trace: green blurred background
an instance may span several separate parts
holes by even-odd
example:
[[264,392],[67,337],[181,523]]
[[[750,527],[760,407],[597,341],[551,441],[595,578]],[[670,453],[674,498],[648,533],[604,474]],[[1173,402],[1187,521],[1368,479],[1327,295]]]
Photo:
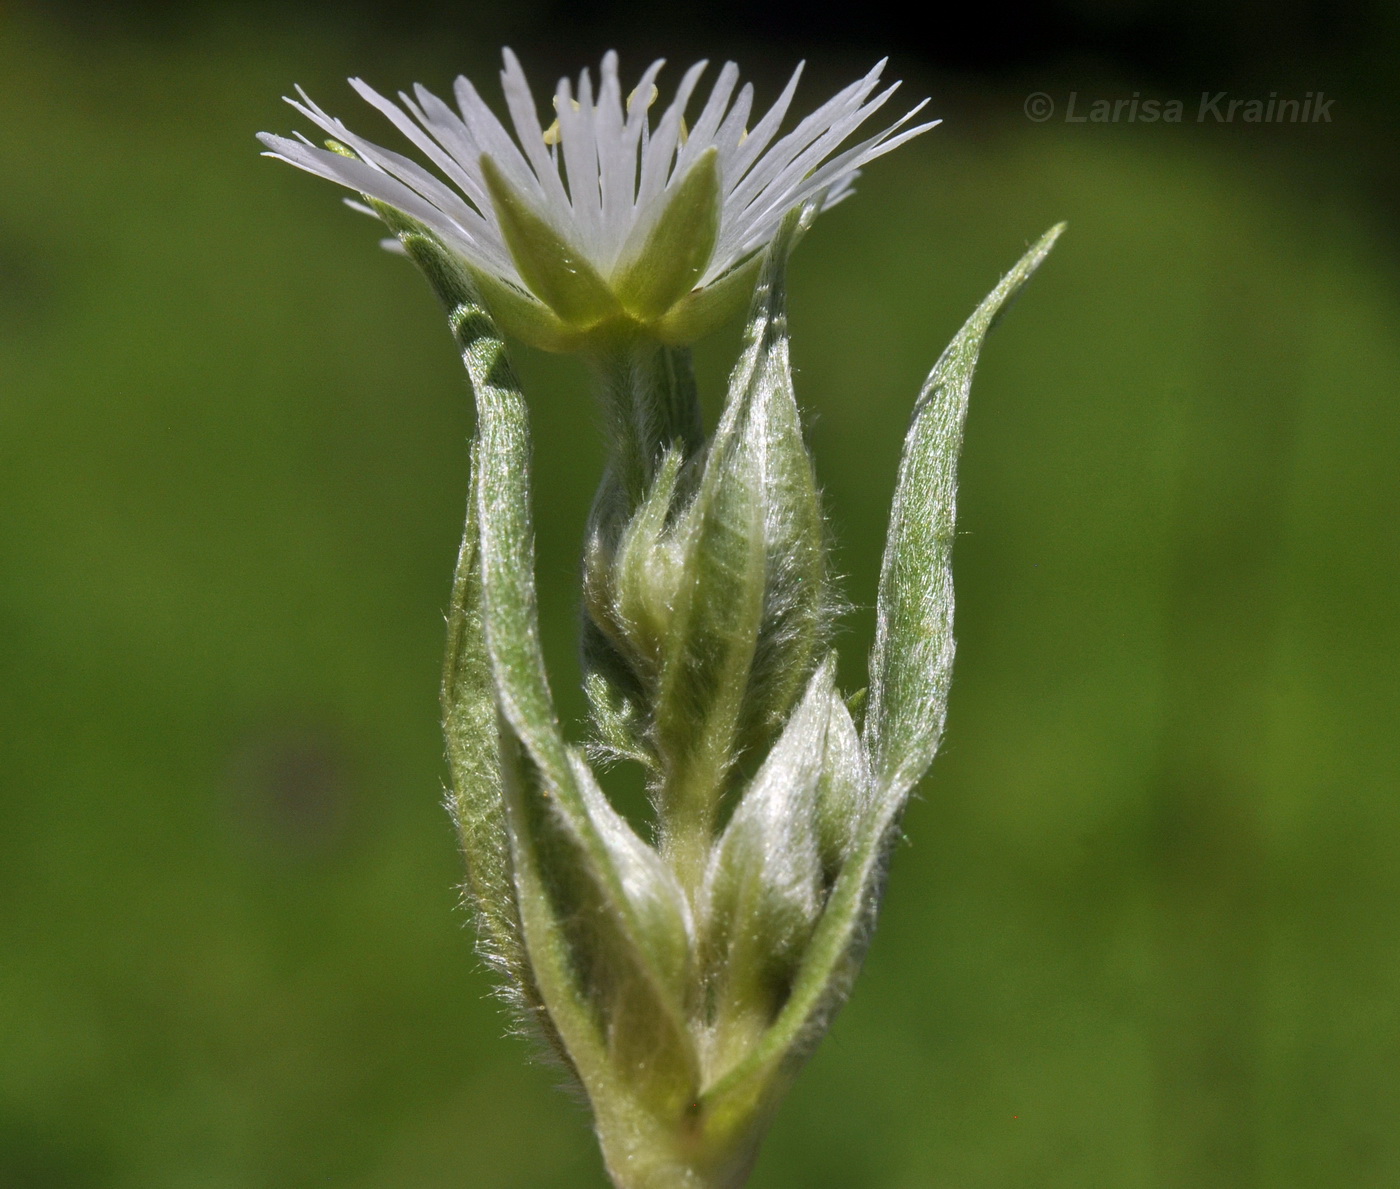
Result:
[[[1400,668],[1400,442],[1394,16],[1392,9],[1069,3],[967,15],[926,35],[875,3],[856,17],[725,4],[681,12],[619,2],[583,12],[522,0],[503,12],[431,4],[214,8],[151,0],[143,6],[7,6],[0,16],[0,1181],[2,1189],[429,1189],[603,1186],[584,1113],[505,1031],[454,891],[460,863],[445,813],[435,693],[448,584],[465,496],[469,398],[449,337],[424,285],[325,184],[257,157],[252,133],[297,125],[278,97],[298,82],[363,133],[383,130],[342,79],[444,88],[463,70],[493,95],[496,45],[510,39],[541,83],[619,43],[633,71],[652,53],[734,55],[769,98],[796,56],[811,56],[810,101],[891,50],[893,70],[948,123],[870,169],[856,198],[824,218],[795,261],[792,312],[798,382],[854,608],[843,637],[845,685],[860,686],[883,528],[900,441],[920,380],[963,317],[1030,240],[1062,217],[1071,230],[987,347],[968,422],[957,564],[960,652],[946,747],[907,818],[879,933],[858,990],[777,1120],[754,1189],[1138,1189],[1400,1185]],[[563,710],[578,717],[573,632],[578,540],[602,455],[586,378],[572,360],[520,354],[535,413],[543,627]],[[1195,125],[1200,90],[1336,96],[1332,123],[1305,127]],[[1025,94],[1185,97],[1184,125],[1031,123]],[[732,331],[701,352],[712,417],[735,339]]]

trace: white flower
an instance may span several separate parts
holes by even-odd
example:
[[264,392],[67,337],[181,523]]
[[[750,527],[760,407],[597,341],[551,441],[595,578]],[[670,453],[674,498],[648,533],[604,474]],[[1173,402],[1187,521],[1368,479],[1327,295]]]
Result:
[[755,260],[790,211],[809,204],[828,206],[844,197],[861,166],[938,123],[905,127],[923,104],[852,148],[840,148],[890,97],[898,83],[877,92],[884,61],[778,137],[801,73],[800,65],[774,105],[749,128],[754,91],[731,62],[722,68],[701,111],[688,129],[684,115],[707,63],[691,66],[658,122],[649,118],[662,61],[653,62],[624,101],[615,52],[603,56],[597,93],[586,70],[575,87],[561,79],[554,97],[557,121],[545,131],[516,55],[506,49],[501,77],[514,138],[464,76],[455,81],[457,111],[419,85],[396,104],[357,79],[349,80],[442,173],[440,178],[409,158],[362,139],[304,95],[287,101],[353,155],[315,147],[308,139],[259,134],[271,155],[385,203],[427,226],[459,257],[507,328],[540,345],[560,350],[579,346],[600,329],[639,328],[665,341],[691,341],[745,300]]

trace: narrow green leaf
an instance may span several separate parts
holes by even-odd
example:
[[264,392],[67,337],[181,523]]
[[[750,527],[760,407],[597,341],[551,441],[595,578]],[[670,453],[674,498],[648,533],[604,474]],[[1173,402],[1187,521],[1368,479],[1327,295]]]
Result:
[[[451,782],[449,808],[456,825],[466,868],[465,890],[476,922],[479,953],[502,979],[501,995],[517,1011],[529,1031],[537,1036],[566,1064],[571,1063],[563,1042],[547,1010],[527,952],[516,889],[516,879],[508,835],[495,690],[484,631],[478,526],[475,511],[475,452],[473,448],[467,518],[455,570],[448,617],[441,697],[444,732]],[[457,259],[428,228],[386,204],[371,200],[386,225],[396,233],[444,306],[451,310],[471,293],[471,281]]]
[[543,1013],[560,1038],[564,1059],[587,1088],[608,1080],[611,1074],[600,1023],[578,977],[572,949],[546,887],[539,847],[518,819],[542,799],[537,772],[515,733],[501,716],[497,725],[501,759],[503,800],[510,823],[508,833],[514,881],[532,978],[539,988]]
[[494,687],[482,620],[478,539],[474,502],[469,502],[466,526],[453,581],[441,694],[443,721],[452,784],[449,804],[459,833],[467,871],[466,889],[475,911],[480,950],[488,962],[505,980],[505,988],[523,1009],[537,1009],[540,1003],[527,958],[515,892],[503,794]]
[[920,394],[902,456],[879,586],[876,639],[870,660],[870,690],[864,735],[881,795],[901,799],[926,771],[937,749],[943,728],[954,653],[951,557],[955,533],[956,471],[972,376],[984,337],[1005,304],[1017,293],[1048,254],[1064,227],[1062,223],[1043,235],[981,303],[940,357]]
[[[566,923],[588,920],[587,942],[573,946],[573,974],[592,1004],[612,1055],[625,1058],[633,1039],[619,1031],[620,996],[625,996],[627,1017],[648,1021],[650,1089],[666,1096],[666,1109],[679,1109],[696,1080],[696,1061],[672,967],[675,946],[686,944],[687,929],[679,897],[671,897],[670,941],[656,945],[657,914],[669,900],[664,888],[647,890],[639,884],[638,839],[619,840],[618,818],[599,818],[604,801],[581,780],[582,766],[565,745],[552,704],[538,634],[529,489],[529,439],[526,407],[498,336],[483,309],[468,298],[454,309],[450,318],[473,386],[478,412],[476,512],[480,526],[483,622],[501,716],[521,745],[525,778],[515,783],[520,795],[510,805],[516,861],[528,849],[556,918]],[[521,903],[527,946],[536,965],[539,940],[530,925],[541,905]],[[601,1092],[600,1084],[588,1083],[591,1094]],[[522,898],[540,893],[519,889]]]
[[779,1099],[847,996],[857,973],[873,927],[891,837],[896,829],[898,806],[876,802],[859,823],[848,858],[829,893],[789,995],[777,1019],[747,1054],[702,1096],[702,1107],[718,1129],[741,1126],[743,1121],[765,1112]]
[[[703,1096],[702,1103],[718,1128],[762,1111],[782,1093],[848,993],[871,935],[890,850],[909,789],[932,757],[941,725],[951,653],[951,582],[948,567],[952,539],[953,483],[970,378],[980,344],[997,313],[1044,259],[1064,225],[1044,235],[982,303],[944,353],[924,388],[906,444],[881,589],[879,622],[866,727],[874,784],[865,810],[813,934],[791,994],[777,1020],[741,1062]],[[937,569],[905,568],[903,554],[906,549]]]
[[[467,812],[469,835],[493,904],[499,903],[502,825],[509,838],[509,866],[519,927],[513,959],[527,958],[527,997],[536,996],[546,1010],[545,1031],[556,1030],[566,1057],[594,1099],[648,1089],[667,1096],[669,1110],[682,1110],[696,1083],[696,1056],[682,1017],[679,956],[689,953],[687,912],[678,888],[658,877],[661,860],[613,813],[582,763],[564,744],[550,697],[536,621],[528,472],[529,444],[526,407],[505,356],[505,348],[466,271],[431,232],[387,207],[386,218],[443,302],[472,382],[478,421],[473,450],[471,509],[454,587],[444,696],[455,770],[471,781]],[[636,1061],[632,1039],[618,1030],[613,1013],[621,1011],[647,1022],[649,1078],[619,1080],[618,1059]],[[567,922],[588,919],[596,934],[584,944]],[[499,746],[501,761],[493,767],[486,752]],[[486,723],[488,701],[497,720],[493,728]],[[606,968],[589,965],[600,954]]]
[[628,901],[622,913],[573,817],[561,804],[562,798],[507,723],[508,732],[506,798],[513,858],[529,956],[548,1011],[591,1098],[621,1094],[646,1104],[655,1114],[678,1116],[695,1093],[696,1069],[690,1045],[677,1045],[677,1009],[689,985],[691,951],[688,911],[681,891],[658,857],[609,805],[582,761],[571,754],[570,763],[591,823],[602,837],[609,866]]
[[363,195],[364,199],[390,231],[398,238],[406,253],[423,274],[434,294],[449,313],[477,290],[461,259],[443,244],[438,235],[424,224],[394,207],[368,195]]

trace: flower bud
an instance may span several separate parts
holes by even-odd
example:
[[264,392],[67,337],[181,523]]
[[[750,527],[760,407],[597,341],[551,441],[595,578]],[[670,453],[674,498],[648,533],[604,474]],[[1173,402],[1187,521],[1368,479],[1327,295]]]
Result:
[[[698,887],[720,806],[745,758],[766,752],[795,704],[824,640],[829,603],[820,503],[791,385],[784,309],[783,268],[797,231],[795,219],[773,248],[759,285],[746,348],[731,381],[728,402],[712,441],[690,465],[698,474],[690,481],[677,449],[668,449],[654,483],[613,546],[602,532],[592,534],[585,564],[586,611],[598,633],[588,652],[593,689],[602,691],[600,733],[614,750],[648,757],[663,849],[687,887]],[[627,738],[616,740],[617,705],[633,707]]]

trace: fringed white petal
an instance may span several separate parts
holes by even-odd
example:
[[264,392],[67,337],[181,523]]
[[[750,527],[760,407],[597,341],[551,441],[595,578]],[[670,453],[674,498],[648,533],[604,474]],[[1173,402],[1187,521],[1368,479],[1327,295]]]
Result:
[[525,289],[500,229],[480,162],[487,155],[513,189],[605,278],[611,275],[627,245],[638,243],[663,210],[669,191],[709,149],[716,150],[722,203],[716,247],[700,283],[709,285],[771,240],[789,210],[811,203],[824,208],[845,199],[862,166],[937,124],[937,120],[906,128],[923,103],[877,133],[844,151],[840,147],[885,104],[899,84],[878,91],[884,60],[779,136],[803,71],[800,63],[779,96],[749,130],[755,95],[732,62],[724,64],[686,135],[686,113],[707,64],[699,61],[685,72],[670,103],[653,123],[650,110],[662,61],[653,62],[625,98],[614,51],[602,58],[596,90],[589,72],[560,81],[553,96],[557,123],[547,134],[520,61],[506,48],[500,77],[511,128],[492,111],[466,77],[455,83],[456,110],[420,86],[392,101],[357,78],[349,81],[362,98],[387,118],[438,172],[432,173],[411,159],[358,137],[301,93],[289,102],[305,117],[355,154],[353,158],[298,140],[262,134],[268,154],[401,209],[436,230],[471,266]]

